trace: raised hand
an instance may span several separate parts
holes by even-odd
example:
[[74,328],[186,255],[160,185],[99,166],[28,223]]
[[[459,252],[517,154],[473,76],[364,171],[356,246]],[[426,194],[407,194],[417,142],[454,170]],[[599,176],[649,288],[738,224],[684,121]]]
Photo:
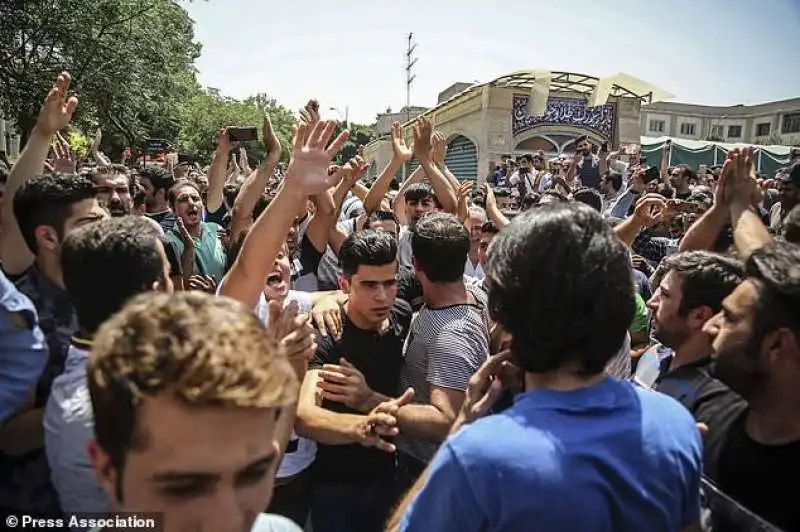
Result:
[[447,150],[447,146],[445,136],[438,130],[433,133],[431,140],[432,146],[432,151],[431,156],[434,163],[440,166],[444,165]]
[[334,121],[319,121],[312,128],[307,124],[301,121],[296,130],[294,138],[292,158],[286,172],[285,182],[298,184],[308,196],[322,193],[338,183],[342,179],[341,171],[330,175],[327,170],[333,158],[342,148],[349,137],[349,132],[345,130],[331,143],[330,139],[336,126]]
[[503,389],[503,373],[505,365],[510,365],[511,355],[510,351],[506,351],[488,358],[469,380],[464,400],[458,417],[451,432],[455,431],[461,426],[485,415],[500,396]]
[[56,132],[56,137],[53,142],[52,146],[54,155],[52,166],[55,173],[73,174],[76,172],[77,164],[76,158],[70,147],[68,142],[62,137],[60,133]]
[[342,169],[342,182],[350,188],[352,188],[355,184],[366,172],[369,168],[370,165],[364,161],[362,157],[357,155],[357,156],[349,160]]
[[176,224],[179,231],[180,237],[185,249],[191,248],[193,250],[197,247],[194,239],[187,229],[183,221],[180,217],[176,217]]
[[637,201],[633,216],[640,224],[646,227],[650,227],[662,221],[667,210],[667,204],[662,196],[655,194],[648,194]]
[[[317,100],[311,98],[307,103],[300,111],[300,124],[305,124],[307,127],[306,131],[309,133],[313,130],[314,126],[320,121],[319,104]],[[308,141],[307,137],[303,139],[304,144]]]
[[282,149],[279,138],[277,136],[273,128],[269,115],[265,115],[262,127],[262,135],[267,154],[265,160],[269,160],[274,165],[280,158]]
[[422,116],[418,119],[413,128],[413,151],[417,158],[421,161],[424,159],[430,159],[432,147],[432,125],[430,121],[427,117]]
[[313,330],[309,324],[308,316],[299,314],[297,302],[293,301],[284,308],[281,303],[273,300],[269,304],[269,312],[270,320],[267,329],[267,334],[278,344],[301,380],[305,372],[307,363],[316,351]]
[[192,275],[188,281],[188,286],[190,290],[200,291],[212,294],[216,294],[217,284],[213,277],[206,275]]
[[67,97],[71,81],[71,77],[69,73],[65,71],[58,76],[53,87],[48,94],[40,110],[36,125],[36,130],[43,135],[47,137],[51,137],[69,124],[77,107],[78,101],[75,96]]
[[411,149],[406,145],[403,130],[399,122],[394,122],[392,125],[391,136],[392,134],[392,146],[394,154],[394,158],[403,163],[409,161],[413,153]]

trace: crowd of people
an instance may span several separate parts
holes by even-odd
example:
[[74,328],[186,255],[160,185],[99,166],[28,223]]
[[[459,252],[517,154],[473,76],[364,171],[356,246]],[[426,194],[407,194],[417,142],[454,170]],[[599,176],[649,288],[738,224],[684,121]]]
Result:
[[[446,140],[424,116],[413,122],[409,143],[399,123],[392,127],[393,157],[370,187],[361,182],[369,167],[360,156],[333,164],[349,135],[321,117],[315,100],[301,110],[291,146],[282,146],[266,116],[262,132],[266,155],[256,168],[223,128],[210,166],[201,169],[166,156],[164,165],[132,165],[127,153],[115,163],[94,145],[92,161],[77,161],[62,136],[78,106],[66,72],[59,75],[17,161],[4,170],[0,241],[0,509],[5,514],[63,518],[128,511],[159,513],[165,530],[226,530],[343,532],[404,531],[595,531],[800,530],[800,515],[790,483],[800,472],[800,165],[797,158],[774,177],[756,175],[752,148],[731,150],[723,166],[698,172],[684,165],[669,167],[668,149],[657,163],[578,138],[574,155],[550,159],[540,152],[503,162],[483,182],[459,181],[446,165]],[[395,174],[414,157],[420,165],[395,189]],[[278,169],[284,150],[290,163]]]

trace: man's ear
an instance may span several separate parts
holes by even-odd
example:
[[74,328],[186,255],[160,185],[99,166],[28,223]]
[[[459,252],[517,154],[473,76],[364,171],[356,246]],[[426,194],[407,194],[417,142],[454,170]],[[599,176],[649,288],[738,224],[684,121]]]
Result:
[[339,285],[342,292],[349,295],[350,294],[351,286],[350,279],[343,275],[339,277]]
[[690,311],[687,316],[687,323],[690,328],[694,330],[702,330],[705,323],[715,315],[714,311],[709,306],[702,306]]
[[110,456],[100,446],[95,440],[90,440],[87,445],[87,452],[94,471],[96,480],[106,493],[112,503],[111,508],[119,508],[119,502],[117,499],[117,492],[116,488],[118,480],[119,473],[113,465]]
[[60,240],[56,231],[52,226],[40,225],[34,231],[35,238],[39,249],[46,249],[52,251],[57,249],[60,244]]

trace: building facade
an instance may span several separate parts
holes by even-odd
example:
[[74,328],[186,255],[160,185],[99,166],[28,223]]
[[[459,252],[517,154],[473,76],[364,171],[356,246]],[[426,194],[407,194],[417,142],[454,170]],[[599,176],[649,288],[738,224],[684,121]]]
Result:
[[667,102],[657,102],[642,107],[640,131],[642,136],[655,137],[665,136],[693,140],[705,140],[734,143],[781,145],[800,145],[800,98],[785,100],[755,105],[739,105],[726,107],[708,106]]
[[[670,97],[666,93],[626,75],[603,79],[576,73],[519,71],[482,84],[456,84],[442,93],[443,98],[437,106],[424,112],[447,138],[448,146],[446,165],[460,179],[481,181],[506,158],[542,150],[550,157],[574,151],[575,139],[585,134],[595,146],[607,141],[610,148],[640,143],[641,105],[655,97]],[[371,174],[376,176],[392,157],[391,141],[383,137],[365,146],[364,156],[371,164]],[[537,98],[538,83],[547,87],[542,105],[544,112],[538,115],[531,114],[532,98]],[[408,137],[415,120],[403,124]],[[416,161],[412,162],[405,172],[413,171]],[[598,101],[597,91],[605,93]],[[453,87],[461,89],[451,95]]]

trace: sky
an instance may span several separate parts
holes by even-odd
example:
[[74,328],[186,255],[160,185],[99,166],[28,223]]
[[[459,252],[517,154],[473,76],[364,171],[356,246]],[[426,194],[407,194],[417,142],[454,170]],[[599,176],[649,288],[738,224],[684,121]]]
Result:
[[453,3],[440,0],[353,0],[338,2],[318,0],[198,0],[183,3],[196,23],[196,38],[203,47],[197,66],[201,83],[238,99],[264,91],[283,105],[296,111],[312,96],[318,99],[326,117],[368,124],[389,107],[398,112],[406,101],[405,53],[409,31],[417,44],[410,104],[429,107],[436,104],[438,94],[455,82],[484,82],[517,70],[547,70],[576,72],[600,77],[625,72],[676,95],[673,101],[712,105],[751,104],[800,96],[800,68],[798,62],[800,31],[800,0],[461,0]]

